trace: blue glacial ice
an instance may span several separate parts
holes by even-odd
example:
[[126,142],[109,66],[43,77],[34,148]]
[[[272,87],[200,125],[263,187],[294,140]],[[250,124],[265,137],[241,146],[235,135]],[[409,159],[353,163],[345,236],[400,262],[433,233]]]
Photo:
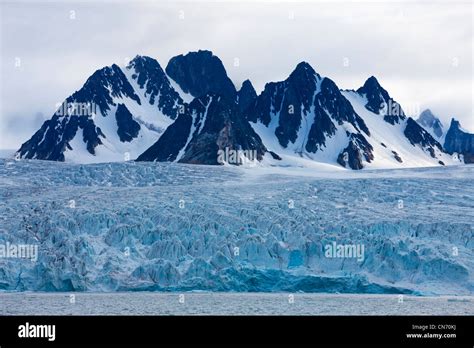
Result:
[[[152,163],[117,163],[84,165],[27,160],[0,160],[0,246],[9,243],[39,245],[39,254],[37,262],[20,258],[0,258],[0,291],[190,291],[194,290],[264,292],[289,291],[343,293],[387,293],[472,295],[474,291],[474,166],[350,172],[297,174],[285,171],[271,172],[255,169]],[[364,245],[364,260],[346,257],[327,257],[324,248],[334,242],[340,245]]]

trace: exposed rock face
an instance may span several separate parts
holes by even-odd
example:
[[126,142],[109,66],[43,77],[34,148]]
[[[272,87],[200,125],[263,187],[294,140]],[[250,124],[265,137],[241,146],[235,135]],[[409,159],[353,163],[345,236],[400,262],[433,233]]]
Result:
[[352,169],[362,169],[363,167],[362,163],[363,159],[370,163],[374,158],[373,153],[372,155],[373,148],[367,141],[363,135],[359,134],[349,134],[350,139],[349,144],[339,155],[338,158],[338,163],[344,167],[348,166]]
[[430,134],[415,121],[410,117],[407,120],[406,127],[404,133],[405,135],[412,145],[419,145],[426,151],[430,153],[431,157],[436,158],[436,149],[441,152],[443,151],[441,144],[434,139]]
[[[66,99],[62,106],[58,109],[50,120],[45,121],[40,129],[26,142],[22,145],[18,152],[20,158],[64,161],[64,151],[72,148],[69,143],[75,136],[79,129],[83,130],[83,140],[89,153],[94,155],[96,146],[102,144],[101,138],[106,138],[100,128],[95,125],[93,118],[105,116],[114,104],[113,97],[127,97],[141,104],[140,100],[125,76],[118,66],[114,65],[98,70],[89,78],[81,89]],[[92,114],[92,109],[88,109],[84,115],[81,108],[68,107],[76,105],[95,105],[100,115]]]
[[178,116],[174,123],[169,126],[161,137],[149,148],[138,157],[136,161],[147,161],[170,162],[175,161],[182,148],[186,146],[193,120],[189,113]]
[[204,50],[196,52],[191,52],[185,55],[180,55],[175,57],[170,60],[166,68],[166,72],[181,88],[184,92],[189,93],[195,97],[200,97],[209,94],[217,94],[229,99],[234,99],[236,95],[236,89],[232,82],[228,77],[225,69],[220,59],[212,54],[212,52]]
[[[292,165],[300,161],[298,157],[323,163],[338,164],[348,168],[361,169],[368,165],[407,166],[449,164],[455,161],[440,147],[445,137],[439,138],[441,123],[427,109],[419,118],[420,125],[406,116],[401,107],[379,83],[375,77],[370,77],[357,91],[351,90],[342,91],[330,78],[320,76],[307,62],[300,62],[284,81],[267,83],[259,96],[249,80],[244,81],[237,92],[221,61],[209,51],[199,51],[173,57],[164,71],[155,59],[138,55],[122,70],[115,65],[98,70],[87,81],[81,89],[66,99],[65,103],[97,106],[97,112],[84,115],[77,110],[65,113],[58,111],[17,152],[18,157],[89,163],[121,161],[127,158],[143,161],[166,161],[199,164],[240,164],[245,159],[268,162],[272,165],[280,165],[273,160],[287,161],[284,165]],[[446,144],[451,152],[459,152],[470,162],[472,157],[470,136],[454,127]],[[423,150],[411,149],[410,144]]]
[[132,139],[137,137],[140,130],[140,124],[134,120],[132,115],[129,111],[124,104],[119,104],[116,111],[115,115],[117,123],[118,128],[117,133],[119,137],[122,142],[130,142]]
[[180,106],[183,104],[183,100],[171,85],[168,78],[158,62],[152,58],[144,56],[136,56],[126,68],[132,72],[132,79],[136,81],[140,88],[144,89],[145,95],[148,99],[150,105],[156,105],[161,112],[172,119],[176,118],[180,110]]
[[255,90],[253,86],[249,80],[245,80],[237,94],[237,102],[241,111],[244,112],[248,110],[255,102],[257,98],[257,95]]
[[111,106],[115,105],[113,98],[118,97],[124,98],[127,97],[135,101],[140,105],[142,103],[122,71],[115,63],[110,67],[105,67],[95,72],[86,82],[82,88],[67,99],[66,102],[87,103],[96,104],[99,108],[102,115],[105,117]]
[[77,116],[72,116],[64,117],[55,115],[49,120],[45,121],[41,128],[26,142],[22,145],[18,152],[21,158],[50,160],[57,161],[64,161],[64,150],[73,148],[68,143],[76,136],[77,130],[82,129],[83,133],[82,139],[86,145],[87,151],[94,156],[96,146],[102,144],[101,137],[105,138],[100,128],[96,127],[93,121],[89,118]]
[[[338,88],[332,80],[324,78],[321,83],[321,92],[316,96],[315,105],[315,121],[311,127],[305,149],[309,152],[316,152],[321,146],[325,146],[326,135],[334,135],[335,131],[335,123],[342,126],[345,122],[352,125],[357,132],[363,132],[367,135],[371,135],[364,121],[355,112],[350,103],[346,98],[342,96]],[[348,137],[352,140],[354,139],[353,133],[347,132]],[[368,147],[365,151],[371,151]],[[363,166],[360,162],[358,166]],[[365,138],[361,135],[360,139]],[[335,122],[331,121],[331,117]]]
[[[272,124],[277,124],[275,128],[274,133],[280,145],[284,148],[292,148],[297,153],[301,154],[306,153],[315,154],[327,147],[329,139],[335,137],[339,127],[347,127],[351,131],[340,130],[351,144],[350,147],[353,151],[349,151],[351,157],[350,166],[359,169],[363,167],[362,162],[355,165],[354,161],[365,158],[373,158],[370,146],[359,147],[366,141],[362,133],[368,136],[370,132],[364,121],[354,110],[351,104],[343,95],[335,83],[330,78],[322,78],[307,62],[301,62],[285,81],[267,84],[262,94],[258,96],[254,108],[248,108],[247,117],[251,122],[259,122],[268,127]],[[360,152],[356,157],[354,153],[356,147]]]
[[[179,116],[176,122],[172,124],[158,141],[136,160],[141,161],[178,161],[182,163],[205,164],[222,164],[226,162],[232,164],[241,164],[242,160],[236,157],[251,154],[247,160],[261,160],[266,150],[259,137],[242,115],[236,103],[220,96],[214,95],[209,95],[194,100],[189,106],[187,113]],[[223,161],[219,160],[219,153],[223,156]]]
[[400,105],[394,100],[390,96],[386,90],[382,87],[374,76],[372,76],[364,83],[365,84],[356,91],[367,98],[367,104],[364,106],[369,110],[377,114],[383,115],[385,121],[393,125],[400,122],[406,118],[406,117]]
[[461,130],[460,123],[453,118],[451,121],[450,127],[446,135],[444,146],[447,152],[451,154],[455,153],[462,154],[464,158],[465,163],[474,163],[474,135]]
[[427,130],[431,131],[433,135],[439,139],[443,136],[444,132],[443,126],[440,120],[432,113],[430,109],[427,109],[422,112],[417,120],[417,122]]
[[268,126],[273,117],[278,117],[278,125],[275,130],[275,134],[279,142],[283,147],[287,147],[288,143],[296,141],[298,130],[303,120],[311,111],[318,84],[322,79],[307,62],[301,62],[285,81],[268,83],[262,93],[257,99],[254,109],[250,113],[249,120],[255,122],[259,121]]
[[[121,149],[120,143],[131,143],[143,141],[144,137],[138,136],[143,132],[147,132],[157,137],[164,130],[159,127],[167,122],[162,119],[174,120],[183,104],[182,99],[172,87],[167,77],[157,61],[149,57],[137,56],[129,64],[125,71],[130,73],[130,80],[118,65],[103,68],[93,73],[80,90],[69,96],[49,120],[45,121],[41,128],[26,142],[22,145],[18,152],[20,158],[64,161],[66,151],[81,151],[77,148],[85,147],[85,151],[93,157],[97,154],[96,148],[106,142],[108,150],[117,154],[117,158],[122,158],[125,150]],[[147,116],[151,109],[144,104],[151,104],[160,116],[154,114],[149,117],[145,117],[149,122],[138,123],[139,116]],[[145,142],[142,146],[146,148],[150,145]],[[133,82],[138,85],[134,89]],[[143,91],[142,98],[138,97]]]

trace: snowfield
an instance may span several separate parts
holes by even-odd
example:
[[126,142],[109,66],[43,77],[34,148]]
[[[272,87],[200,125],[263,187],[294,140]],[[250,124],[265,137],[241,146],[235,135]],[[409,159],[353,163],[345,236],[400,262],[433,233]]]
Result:
[[[289,291],[343,293],[399,293],[429,295],[472,295],[474,291],[474,165],[390,170],[365,170],[358,172],[336,168],[258,167],[203,166],[167,163],[106,163],[85,165],[46,161],[1,159],[0,164],[0,245],[23,244],[38,245],[38,261],[11,257],[0,257],[0,289],[10,291],[127,291],[131,290],[273,292]],[[327,257],[326,247],[333,244],[363,246],[363,261],[353,257]]]

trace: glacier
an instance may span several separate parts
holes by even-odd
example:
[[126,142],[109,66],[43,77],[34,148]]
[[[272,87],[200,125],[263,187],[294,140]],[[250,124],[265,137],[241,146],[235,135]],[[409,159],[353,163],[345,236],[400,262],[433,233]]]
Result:
[[[19,258],[0,258],[0,291],[40,291],[53,292],[76,291],[98,292],[145,291],[305,292],[434,295],[472,295],[474,291],[474,165],[424,168],[350,171],[342,168],[259,167],[201,166],[173,163],[122,162],[118,163],[80,164],[34,160],[0,159],[0,245],[13,244],[37,245],[39,253],[36,262]],[[333,243],[363,245],[365,253],[364,259],[327,257],[324,247]]]

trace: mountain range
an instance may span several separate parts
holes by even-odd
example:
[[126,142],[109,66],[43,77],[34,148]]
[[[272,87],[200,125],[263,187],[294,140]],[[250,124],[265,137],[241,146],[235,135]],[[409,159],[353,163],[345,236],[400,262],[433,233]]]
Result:
[[[23,144],[15,156],[19,158],[77,162],[81,163],[122,161],[127,160],[173,162],[215,165],[248,163],[275,166],[299,165],[311,163],[335,165],[353,169],[430,166],[455,164],[464,159],[467,163],[473,159],[473,135],[463,131],[455,119],[446,133],[438,119],[427,109],[417,121],[406,115],[401,107],[372,75],[358,90],[341,90],[334,81],[317,73],[307,62],[300,62],[284,81],[268,82],[259,95],[247,79],[238,90],[229,77],[221,60],[210,51],[201,50],[172,58],[164,70],[156,59],[137,55],[124,69],[114,64],[96,71],[90,76],[81,89],[73,93],[27,142]],[[460,159],[451,154],[463,154]]]

